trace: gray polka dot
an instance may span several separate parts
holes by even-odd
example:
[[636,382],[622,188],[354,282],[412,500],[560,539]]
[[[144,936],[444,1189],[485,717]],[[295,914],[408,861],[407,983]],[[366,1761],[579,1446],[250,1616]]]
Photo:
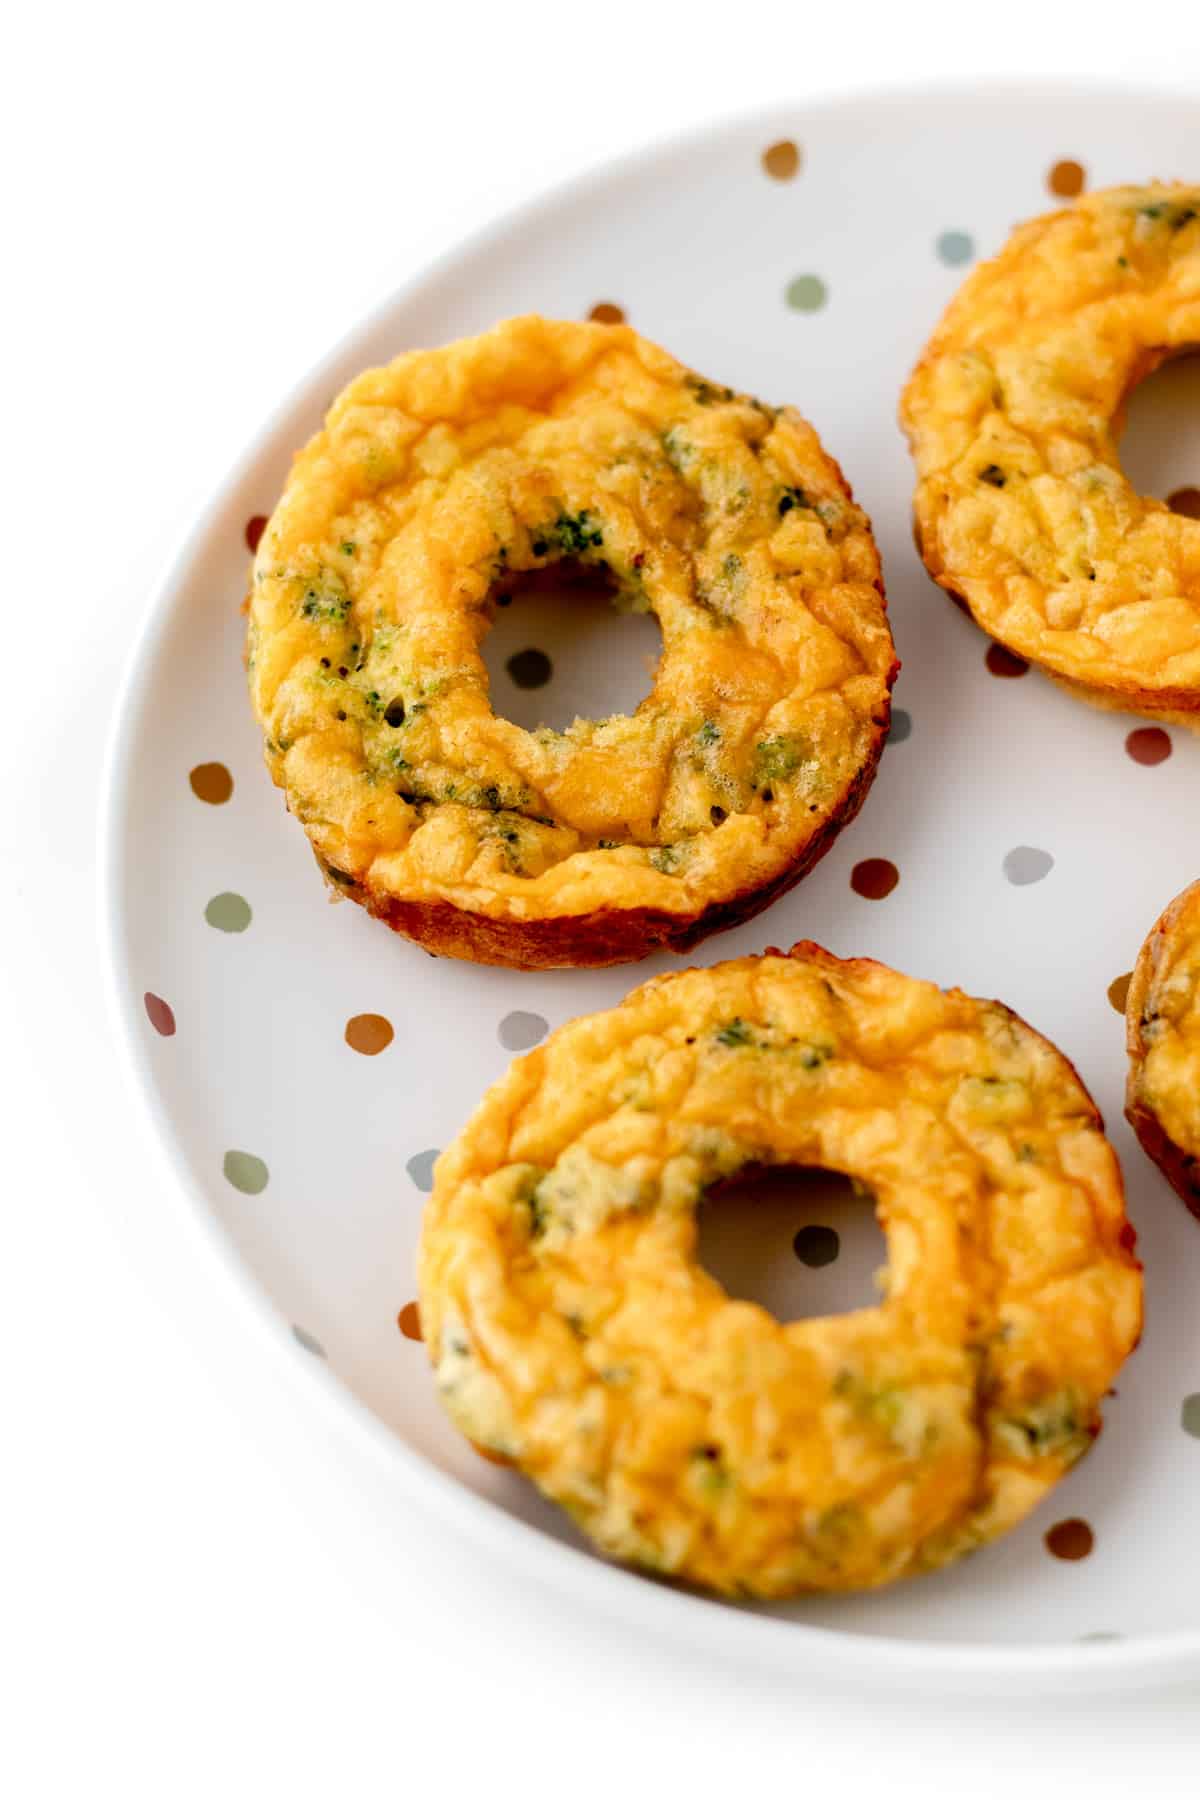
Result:
[[266,1163],[256,1155],[244,1151],[231,1149],[224,1154],[223,1169],[225,1177],[233,1187],[245,1194],[256,1195],[262,1192],[268,1184],[269,1173]]
[[248,902],[240,895],[229,891],[217,895],[210,900],[205,909],[205,918],[210,926],[227,933],[241,933],[251,924],[252,912]]
[[515,653],[507,659],[506,668],[515,686],[524,689],[534,689],[547,685],[553,673],[551,660],[545,652],[536,648],[528,648]]
[[949,230],[941,234],[936,241],[936,251],[941,261],[950,266],[958,266],[970,261],[974,254],[974,241],[968,233],[958,230]]
[[410,1157],[406,1165],[407,1171],[415,1186],[421,1191],[427,1193],[432,1191],[434,1164],[441,1151],[437,1149],[428,1149]]
[[1033,884],[1043,879],[1054,866],[1054,857],[1043,849],[1027,846],[1018,846],[1008,852],[1003,860],[1003,870],[1008,882],[1020,886]]
[[298,1344],[312,1355],[322,1358],[326,1358],[326,1352],[319,1341],[298,1324],[293,1324],[291,1329]]
[[840,1240],[837,1232],[831,1227],[813,1224],[802,1227],[796,1234],[792,1244],[797,1258],[808,1267],[815,1268],[825,1267],[837,1259],[840,1249]]
[[499,1041],[505,1049],[516,1052],[530,1049],[544,1038],[548,1030],[547,1020],[535,1013],[514,1010],[502,1019],[498,1028]]
[[1188,1395],[1183,1401],[1181,1408],[1181,1422],[1183,1430],[1193,1437],[1200,1438],[1200,1391]]
[[907,740],[912,734],[913,723],[911,715],[905,709],[896,709],[892,711],[890,727],[887,740],[888,743],[901,743]]

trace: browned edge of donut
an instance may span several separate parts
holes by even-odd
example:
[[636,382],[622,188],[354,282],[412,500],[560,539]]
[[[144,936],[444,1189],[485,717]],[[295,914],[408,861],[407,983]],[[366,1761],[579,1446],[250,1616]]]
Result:
[[1156,921],[1140,950],[1130,981],[1126,1004],[1126,1045],[1129,1059],[1125,1115],[1145,1153],[1158,1167],[1194,1216],[1200,1220],[1200,1162],[1169,1137],[1156,1112],[1142,1099],[1141,1082],[1147,1050],[1143,1029],[1143,1014],[1160,947],[1198,884],[1192,884],[1171,902]]
[[1042,672],[1061,689],[1073,697],[1103,710],[1122,712],[1175,724],[1187,729],[1200,731],[1200,689],[1147,689],[1135,685],[1091,684],[1063,675],[992,634],[974,613],[967,598],[951,585],[944,575],[939,574],[924,548],[920,526],[914,514],[913,521],[914,544],[930,578],[966,616],[970,618],[987,637]]
[[889,693],[866,757],[835,810],[807,842],[796,859],[768,883],[750,887],[689,915],[648,908],[606,908],[593,913],[535,920],[496,919],[462,909],[445,900],[407,901],[342,875],[332,876],[326,864],[320,864],[334,892],[353,899],[392,929],[434,954],[478,963],[533,970],[567,967],[601,967],[638,961],[663,949],[685,954],[711,933],[743,923],[759,914],[813,868],[860,809],[877,770],[890,725],[890,688],[900,666],[894,658],[888,678]]

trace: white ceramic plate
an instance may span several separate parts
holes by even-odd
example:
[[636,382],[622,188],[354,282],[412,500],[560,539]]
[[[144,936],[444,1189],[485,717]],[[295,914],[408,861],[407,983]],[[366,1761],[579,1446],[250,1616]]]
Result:
[[[927,581],[909,539],[910,465],[893,419],[899,386],[969,261],[998,247],[1015,221],[1055,205],[1050,171],[1077,162],[1090,184],[1200,174],[1200,118],[1192,101],[1115,94],[973,91],[880,96],[785,109],[642,155],[524,210],[431,271],[386,305],[299,388],[214,503],[164,581],[131,666],[112,758],[106,831],[108,931],[121,1036],[182,1181],[301,1374],[380,1444],[398,1478],[510,1559],[631,1621],[791,1668],[980,1687],[1119,1684],[1200,1670],[1200,1562],[1192,1542],[1200,1476],[1200,1272],[1200,1233],[1122,1123],[1123,1027],[1108,997],[1164,902],[1199,872],[1192,834],[1200,745],[1176,732],[1149,740],[1167,759],[1139,764],[1125,742],[1136,722],[1087,710],[1036,676],[998,679],[985,664],[986,641]],[[241,667],[247,520],[271,510],[294,449],[345,379],[407,347],[438,343],[526,309],[579,318],[604,301],[708,377],[804,409],[845,468],[879,535],[902,670],[897,725],[863,814],[811,876],[758,920],[702,945],[704,963],[804,937],[1012,1004],[1078,1062],[1120,1149],[1147,1268],[1148,1327],[1093,1453],[1023,1529],[952,1570],[866,1596],[739,1609],[602,1565],[519,1477],[474,1456],[436,1406],[422,1346],[396,1327],[414,1293],[413,1256],[429,1163],[517,1049],[570,1016],[608,1006],[671,959],[601,972],[516,973],[432,960],[349,905],[330,907],[304,838],[264,773]],[[862,1301],[883,1243],[873,1219],[818,1188],[715,1222],[711,1263],[742,1291],[800,1314]],[[559,609],[521,601],[500,618],[489,651],[495,704],[525,723],[630,705],[645,688],[651,624],[598,617],[572,642]],[[1180,375],[1150,382],[1132,404],[1125,466],[1151,492],[1200,483],[1200,393]],[[854,893],[850,872],[867,858],[889,859],[901,879],[883,901]],[[1044,1534],[1066,1518],[1087,1521],[1093,1547],[1078,1561],[1052,1555]],[[548,655],[554,673],[537,689],[514,685],[505,659],[528,648]],[[375,1055],[348,1046],[347,1021],[379,1014],[395,1034]],[[796,1231],[817,1224],[800,1242],[837,1259],[808,1267],[791,1250]]]

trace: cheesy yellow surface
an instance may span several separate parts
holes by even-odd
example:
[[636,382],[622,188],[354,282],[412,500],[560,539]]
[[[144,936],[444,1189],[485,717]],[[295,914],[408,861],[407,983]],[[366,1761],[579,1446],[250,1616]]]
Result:
[[[1127,1009],[1131,1063],[1129,1098],[1131,1113],[1143,1109],[1150,1114],[1166,1138],[1176,1168],[1167,1170],[1179,1186],[1180,1164],[1190,1166],[1200,1155],[1200,885],[1197,881],[1172,902],[1148,936],[1131,981]],[[1193,1208],[1200,1211],[1200,1183],[1193,1179],[1187,1182]]]
[[[270,770],[329,872],[382,898],[439,903],[513,922],[644,907],[684,916],[779,879],[838,815],[872,766],[887,726],[894,657],[870,526],[810,426],[791,408],[771,408],[706,383],[627,328],[524,317],[443,349],[410,353],[360,376],[335,400],[322,429],[300,453],[257,550],[249,610],[249,680]],[[567,731],[524,730],[493,712],[480,648],[499,592],[560,559],[611,575],[617,605],[656,613],[664,643],[652,690],[632,716],[577,720]]]
[[[949,1561],[1016,1523],[1087,1449],[1100,1425],[1099,1402],[1140,1332],[1141,1287],[1116,1159],[1093,1105],[1067,1060],[1005,1008],[808,946],[651,980],[613,1011],[573,1021],[511,1067],[437,1165],[419,1253],[420,1310],[439,1393],[452,1418],[480,1448],[515,1461],[609,1555],[731,1594],[778,1596],[805,1589],[863,1588]],[[816,1165],[843,1172],[871,1188],[889,1251],[879,1307],[784,1324],[756,1304],[732,1300],[696,1261],[697,1209],[709,1185],[751,1163]]]
[[955,296],[905,390],[900,411],[918,469],[915,510],[919,547],[935,580],[964,600],[983,628],[1014,651],[1083,689],[1136,711],[1186,717],[1200,708],[1200,523],[1134,491],[1121,470],[1116,438],[1126,392],[1164,357],[1200,343],[1200,188],[1177,183],[1101,191],[1017,229],[999,255],[975,269]]

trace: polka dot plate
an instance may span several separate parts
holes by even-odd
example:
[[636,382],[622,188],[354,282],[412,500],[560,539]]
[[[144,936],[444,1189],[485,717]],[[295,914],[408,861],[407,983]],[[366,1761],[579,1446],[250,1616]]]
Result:
[[[631,1622],[795,1669],[977,1688],[1116,1685],[1200,1670],[1200,1565],[1191,1543],[1200,1476],[1200,1232],[1123,1125],[1122,982],[1159,908],[1200,871],[1189,835],[1200,762],[1195,739],[1078,705],[981,634],[932,587],[911,548],[911,467],[894,420],[899,387],[956,283],[1021,220],[1096,184],[1200,174],[1200,122],[1190,100],[1004,90],[891,96],[789,108],[626,161],[509,219],[416,281],[353,334],[282,409],[205,516],[163,585],[132,664],[113,751],[108,818],[108,926],[120,1032],[174,1166],[300,1377],[382,1448],[401,1494],[424,1499],[508,1560]],[[1093,1452],[1024,1528],[954,1569],[876,1594],[765,1607],[728,1606],[608,1567],[514,1473],[481,1460],[455,1435],[435,1403],[414,1299],[413,1252],[434,1157],[509,1060],[573,1015],[611,1005],[670,959],[600,972],[515,973],[431,959],[348,905],[329,905],[304,838],[264,773],[241,665],[246,560],[297,447],[345,379],[407,347],[439,342],[524,310],[631,322],[710,378],[804,410],[840,461],[877,527],[902,668],[890,741],[863,813],[809,878],[760,918],[701,946],[704,963],[805,937],[1012,1004],[1074,1058],[1104,1111],[1124,1165],[1147,1271],[1147,1335],[1108,1403],[1106,1430]],[[715,1205],[702,1240],[705,1259],[731,1289],[796,1316],[867,1303],[883,1242],[873,1218],[829,1180],[817,1177]],[[653,622],[541,594],[502,610],[486,646],[496,708],[527,725],[630,708],[647,688],[657,640]],[[1122,452],[1132,479],[1194,515],[1200,508],[1200,381],[1181,364],[1134,395]]]

